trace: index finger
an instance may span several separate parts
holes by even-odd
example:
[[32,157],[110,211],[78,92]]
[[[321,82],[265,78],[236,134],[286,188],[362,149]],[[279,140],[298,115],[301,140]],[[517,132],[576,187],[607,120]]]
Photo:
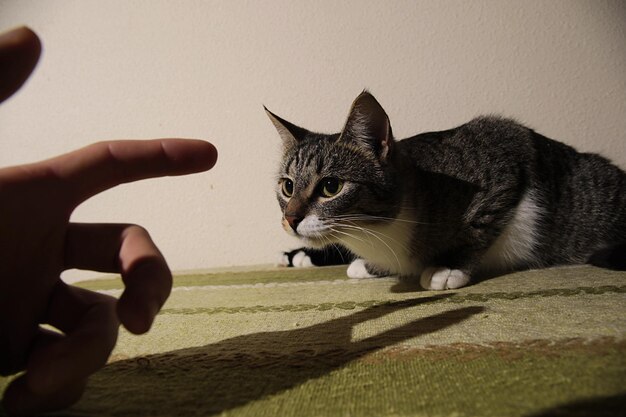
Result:
[[154,177],[183,175],[205,171],[213,167],[217,159],[217,149],[207,141],[192,139],[156,139],[154,140],[124,140],[100,142],[40,163],[48,168],[69,187],[70,198],[75,206],[94,195],[120,184]]

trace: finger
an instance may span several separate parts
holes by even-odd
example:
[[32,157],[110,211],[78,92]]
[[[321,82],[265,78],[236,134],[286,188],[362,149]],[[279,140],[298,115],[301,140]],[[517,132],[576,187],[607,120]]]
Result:
[[82,381],[104,365],[116,343],[119,325],[115,311],[115,298],[67,285],[60,281],[51,294],[50,304],[44,320],[65,334],[56,334],[49,332],[42,332],[32,348],[26,369],[25,377],[30,392],[44,397],[52,393],[60,393],[64,387],[72,387],[77,382]]
[[93,195],[120,184],[155,177],[184,175],[208,170],[213,167],[217,159],[217,150],[211,143],[202,140],[188,139],[157,139],[153,140],[127,140],[100,142],[55,158],[39,163],[51,170],[69,187],[69,191],[74,207]]
[[135,225],[93,224],[73,223],[69,225],[66,240],[66,249],[65,267],[96,270],[104,272],[119,272],[126,287],[118,302],[117,309],[118,316],[123,325],[132,333],[141,334],[149,330],[155,317],[169,295],[172,287],[172,276],[165,260],[145,229]]
[[41,49],[41,44],[36,34],[28,28],[21,27],[0,35],[0,102],[5,100],[21,87],[27,79],[36,65],[40,55]]
[[[32,346],[44,341],[50,342],[55,340],[60,334],[42,328],[37,324],[31,337],[29,337],[27,342],[22,344],[20,349],[16,354],[16,349],[0,349],[0,361],[4,361],[4,366],[2,370],[1,376],[9,376],[25,370],[28,362],[30,351],[32,350]],[[0,343],[4,339],[9,339],[7,337],[0,339]],[[0,328],[5,329],[5,327],[0,326]]]
[[[64,408],[69,406],[78,400],[82,394],[87,380],[74,381],[64,387],[59,388],[50,394],[39,392],[33,392],[27,381],[27,375],[23,374],[11,382],[5,391],[2,401],[3,406],[9,415],[30,415]],[[40,328],[39,333],[30,351],[37,351],[43,349],[56,343],[65,336],[57,332]]]
[[86,386],[87,380],[75,381],[59,390],[51,393],[43,394],[38,394],[31,391],[28,385],[26,375],[22,375],[11,382],[4,393],[2,404],[4,408],[9,415],[35,415],[41,413],[58,410],[68,407],[78,401],[82,395]]

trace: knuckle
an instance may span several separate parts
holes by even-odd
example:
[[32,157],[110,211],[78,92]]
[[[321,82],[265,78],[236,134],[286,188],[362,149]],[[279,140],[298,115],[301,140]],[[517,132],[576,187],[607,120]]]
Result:
[[127,226],[125,233],[126,237],[131,237],[144,239],[151,240],[150,234],[149,233],[147,229],[142,226],[134,224]]

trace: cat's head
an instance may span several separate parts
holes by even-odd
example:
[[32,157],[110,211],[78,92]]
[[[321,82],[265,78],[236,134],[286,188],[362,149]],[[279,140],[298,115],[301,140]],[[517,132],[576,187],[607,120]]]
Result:
[[287,232],[303,239],[307,245],[322,246],[342,240],[342,236],[350,232],[351,228],[362,227],[371,223],[388,221],[398,213],[400,195],[394,159],[394,141],[389,120],[384,110],[370,93],[364,91],[354,101],[343,129],[339,134],[322,134],[310,132],[287,121],[266,110],[282,139],[284,147],[283,159],[278,172],[277,195],[283,214],[282,225]]

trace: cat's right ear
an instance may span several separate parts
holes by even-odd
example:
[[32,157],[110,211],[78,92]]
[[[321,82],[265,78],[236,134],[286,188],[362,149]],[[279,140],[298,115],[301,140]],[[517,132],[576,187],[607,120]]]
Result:
[[295,146],[306,136],[307,132],[306,130],[295,125],[281,118],[270,111],[264,106],[264,108],[268,116],[277,130],[283,141],[286,150]]
[[353,102],[348,118],[340,136],[339,140],[348,140],[370,149],[383,161],[387,159],[391,153],[394,141],[390,123],[387,114],[375,98],[367,91],[363,91]]

